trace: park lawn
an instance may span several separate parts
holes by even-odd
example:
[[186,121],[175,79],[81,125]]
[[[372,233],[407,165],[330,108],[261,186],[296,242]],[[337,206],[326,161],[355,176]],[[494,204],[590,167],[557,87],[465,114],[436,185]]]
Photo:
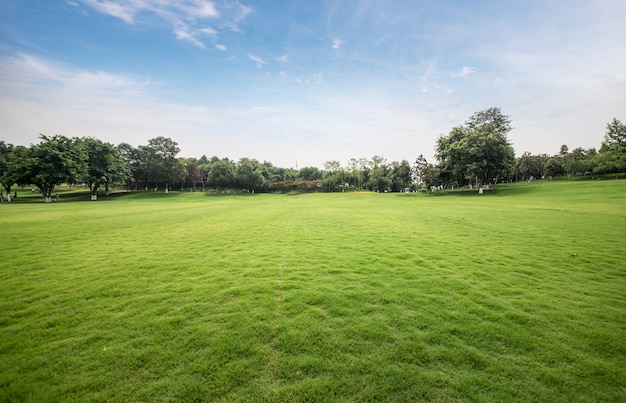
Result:
[[93,202],[1,203],[0,213],[0,401],[364,401],[624,401],[626,389],[626,181],[563,181],[499,185],[480,196],[474,191],[421,194],[338,193],[330,194],[210,196],[199,192],[136,192]]

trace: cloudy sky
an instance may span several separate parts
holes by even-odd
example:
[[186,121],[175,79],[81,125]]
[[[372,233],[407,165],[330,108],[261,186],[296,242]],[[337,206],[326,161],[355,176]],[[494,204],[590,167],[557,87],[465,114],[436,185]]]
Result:
[[159,135],[178,141],[184,157],[216,156],[234,159],[249,157],[286,167],[321,166],[326,161],[382,155],[391,161],[414,160],[420,153],[431,159],[436,138],[465,121],[473,113],[496,105],[512,119],[514,130],[508,135],[517,153],[557,153],[561,144],[576,147],[599,147],[608,122],[615,117],[626,122],[626,1],[620,0],[440,0],[62,0],[0,0],[0,140],[21,146],[39,142],[39,133],[95,137],[114,144],[124,142],[138,146]]

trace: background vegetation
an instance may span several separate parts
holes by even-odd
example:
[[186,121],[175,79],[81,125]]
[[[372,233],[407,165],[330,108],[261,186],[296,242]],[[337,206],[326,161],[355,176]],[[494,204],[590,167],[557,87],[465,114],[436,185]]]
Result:
[[622,401],[626,384],[626,282],[624,240],[626,233],[626,181],[565,181],[500,184],[483,195],[473,192],[385,194],[355,192],[330,194],[213,196],[199,192],[136,192],[103,198],[99,203],[73,203],[71,193],[63,193],[61,204],[26,203],[32,194],[0,207],[0,401],[219,401],[407,401],[411,400],[555,402]]
[[511,128],[511,119],[495,107],[474,114],[462,125],[452,128],[449,134],[440,136],[435,147],[437,164],[429,163],[421,154],[412,164],[405,160],[389,162],[382,156],[350,159],[344,167],[339,161],[327,161],[322,169],[315,167],[304,167],[300,169],[275,167],[271,162],[243,158],[236,162],[223,157],[178,158],[179,148],[177,142],[165,137],[157,137],[136,148],[124,143],[117,146],[92,138],[69,138],[59,135],[49,137],[42,134],[40,143],[29,147],[11,145],[0,141],[0,181],[8,194],[15,184],[36,188],[47,201],[51,201],[55,187],[61,184],[84,184],[90,189],[93,199],[97,199],[98,190],[103,189],[106,194],[111,186],[120,185],[130,189],[164,189],[167,193],[171,188],[218,191],[279,192],[292,192],[366,190],[382,192],[424,189],[428,191],[463,186],[580,175],[596,175],[626,172],[626,125],[616,119],[607,125],[606,134],[599,150],[576,148],[572,151],[564,144],[557,155],[533,155],[526,153],[516,159],[507,135]]

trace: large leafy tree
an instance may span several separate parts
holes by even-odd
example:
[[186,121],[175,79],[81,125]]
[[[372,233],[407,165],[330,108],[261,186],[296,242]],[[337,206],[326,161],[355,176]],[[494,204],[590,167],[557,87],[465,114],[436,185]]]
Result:
[[518,172],[522,179],[526,180],[535,179],[540,179],[543,175],[546,162],[550,158],[547,154],[533,155],[529,152],[525,152],[518,160],[517,164]]
[[386,158],[376,155],[371,158],[370,164],[371,168],[368,172],[368,185],[370,189],[376,191],[381,192],[385,190],[388,186],[390,181],[389,175],[389,169]]
[[209,172],[209,183],[215,186],[218,190],[221,189],[233,187],[236,183],[235,169],[234,165],[230,160],[226,159],[219,160],[213,163]]
[[9,194],[12,186],[15,182],[15,178],[11,171],[11,165],[9,164],[14,148],[13,144],[8,144],[3,141],[0,141],[0,182]]
[[411,167],[408,161],[402,160],[401,162],[393,161],[391,171],[390,177],[391,176],[392,187],[394,191],[400,191],[407,188],[410,188],[412,184],[412,176]]
[[619,120],[614,118],[611,123],[607,124],[607,130],[598,153],[595,159],[596,164],[595,168],[595,172],[600,173],[614,173],[626,171],[626,125]]
[[565,175],[566,171],[563,157],[559,156],[553,156],[547,159],[545,163],[544,162],[543,173],[544,175],[550,178]]
[[323,177],[324,173],[323,171],[316,167],[304,167],[299,170],[299,172],[298,177],[304,180],[310,181],[313,180],[321,180]]
[[88,157],[82,140],[77,138],[70,138],[60,135],[49,136],[41,135],[41,142],[28,148],[24,155],[15,161],[18,174],[16,182],[20,184],[34,184],[41,192],[46,202],[51,202],[52,194],[56,186],[63,183],[72,184],[82,183],[88,168]]
[[614,148],[619,148],[623,149],[626,148],[626,125],[619,120],[615,118],[607,125],[607,130],[602,143],[601,151]]
[[594,158],[596,154],[596,150],[593,148],[586,150],[580,147],[573,150],[564,156],[564,166],[567,174],[572,175],[585,174],[592,171],[593,169]]
[[170,185],[184,179],[186,173],[184,166],[176,155],[181,151],[177,143],[171,139],[162,136],[148,140],[148,144],[145,148],[146,167],[149,177],[155,184],[164,183],[166,193],[170,190]]
[[237,165],[236,170],[236,178],[238,186],[249,191],[257,190],[263,186],[265,179],[262,174],[262,167],[258,161],[246,158],[242,158]]
[[183,164],[185,168],[186,173],[185,178],[185,185],[190,185],[195,191],[197,183],[201,183],[204,188],[204,183],[201,172],[199,166],[199,161],[195,158],[187,158],[182,160]]
[[428,162],[424,156],[421,153],[416,160],[414,165],[413,170],[414,177],[419,185],[425,187],[427,193],[432,187],[441,184],[442,180],[442,176],[441,167]]
[[453,128],[449,134],[438,139],[436,147],[436,158],[440,161],[442,170],[450,175],[452,180],[462,183],[472,180],[482,183],[488,183],[508,174],[515,163],[514,149],[506,136],[511,129],[509,117],[502,114],[499,108],[491,108],[476,113],[469,118],[465,125]]
[[93,201],[97,199],[97,192],[100,187],[104,186],[107,194],[111,185],[118,183],[122,183],[129,177],[129,170],[118,149],[112,144],[104,142],[98,139],[88,137],[82,139],[88,158],[88,168],[84,180],[84,182],[89,186]]
[[345,183],[344,179],[345,173],[341,167],[340,161],[333,160],[331,161],[326,161],[324,164],[324,172],[322,181],[321,186],[329,191],[341,186]]
[[144,146],[136,148],[127,143],[121,143],[116,147],[126,167],[127,173],[128,171],[127,183],[129,190],[134,185],[140,184],[144,186],[147,186],[148,177],[145,165],[145,156],[147,153]]

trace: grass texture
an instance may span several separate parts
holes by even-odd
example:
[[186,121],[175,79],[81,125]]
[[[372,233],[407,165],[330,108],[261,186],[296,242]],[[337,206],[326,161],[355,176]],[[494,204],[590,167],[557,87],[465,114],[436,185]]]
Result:
[[200,192],[136,193],[89,202],[27,203],[25,197],[0,208],[0,401],[147,401],[464,401],[575,402],[626,401],[626,181],[548,181],[497,186],[483,195],[466,191],[439,195],[352,193],[285,195],[210,196]]

